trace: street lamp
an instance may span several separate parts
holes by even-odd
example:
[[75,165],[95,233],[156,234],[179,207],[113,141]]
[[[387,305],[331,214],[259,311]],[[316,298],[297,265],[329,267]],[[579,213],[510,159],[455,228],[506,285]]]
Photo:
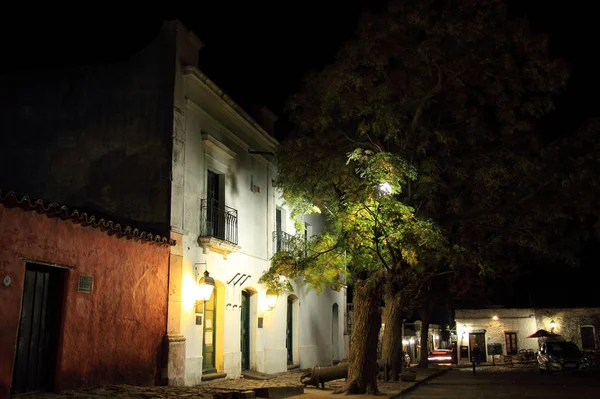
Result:
[[551,320],[550,324],[551,328],[551,332],[553,332],[556,327],[556,322],[553,320]]
[[215,280],[210,276],[208,271],[204,271],[204,277],[201,278],[198,283],[198,288],[197,299],[201,301],[207,301],[211,298],[213,290],[215,286]]
[[378,188],[381,195],[388,195],[392,193],[392,189],[390,184],[387,182],[383,182],[378,185]]
[[[201,301],[205,308],[206,301],[211,299],[213,290],[215,286],[215,282],[213,278],[209,276],[209,272],[205,269],[204,276],[198,281],[198,285],[196,295],[197,296],[196,301],[196,312],[199,313],[200,305],[199,307]],[[204,315],[204,308],[202,312]]]
[[270,311],[271,310],[276,306],[276,302],[277,302],[278,296],[277,292],[274,289],[270,288],[266,291],[266,295],[267,305]]

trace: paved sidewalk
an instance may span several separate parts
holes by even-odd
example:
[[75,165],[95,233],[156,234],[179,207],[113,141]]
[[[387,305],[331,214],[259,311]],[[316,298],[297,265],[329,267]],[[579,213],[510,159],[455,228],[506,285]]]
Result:
[[[263,389],[263,394],[267,388],[278,390],[275,395],[283,394],[287,397],[298,399],[321,398],[327,397],[334,398],[339,398],[339,396],[332,396],[333,392],[344,385],[344,379],[327,382],[324,389],[318,389],[311,387],[304,387],[300,380],[302,370],[295,370],[278,374],[275,378],[267,380],[258,380],[242,378],[234,380],[225,379],[206,382],[194,387],[179,387],[157,386],[145,387],[126,385],[113,385],[94,388],[66,391],[60,394],[53,394],[49,393],[28,395],[26,399],[93,399],[108,398],[145,399],[153,398],[186,399],[196,398],[203,399],[238,397],[243,397],[242,393]],[[444,370],[436,369],[413,369],[417,376],[415,382],[388,382],[378,381],[379,390],[389,398],[393,399],[414,388],[425,381],[444,373]],[[381,398],[381,396],[367,395],[353,395],[354,398]],[[297,394],[303,390],[305,394]]]

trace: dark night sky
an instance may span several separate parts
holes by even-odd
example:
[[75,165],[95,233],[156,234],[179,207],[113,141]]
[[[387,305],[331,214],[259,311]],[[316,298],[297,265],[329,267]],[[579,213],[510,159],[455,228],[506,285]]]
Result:
[[[17,17],[2,22],[0,35],[5,56],[0,68],[10,69],[53,64],[100,62],[123,59],[139,50],[154,37],[163,18],[178,18],[198,35],[205,45],[200,54],[200,68],[233,98],[241,104],[265,104],[285,120],[282,110],[288,95],[299,88],[304,74],[309,70],[320,68],[332,59],[338,47],[353,35],[361,11],[368,8],[380,9],[385,2],[381,0],[327,1],[306,0],[302,2],[252,2],[260,5],[240,1],[196,2],[194,6],[163,12],[143,14],[111,9],[89,9],[71,16],[64,10],[41,11],[37,16]],[[600,58],[596,56],[597,28],[596,15],[590,2],[580,0],[564,1],[521,0],[513,10],[529,18],[535,30],[545,32],[550,36],[552,54],[566,59],[572,73],[566,93],[557,99],[557,110],[543,121],[543,126],[556,136],[571,133],[589,116],[598,116],[600,79]],[[594,294],[594,279],[589,277],[599,251],[589,247],[582,270],[566,270],[546,265],[538,266],[530,278],[523,278],[513,293],[513,302],[527,305],[529,287],[549,295],[533,294],[537,305],[561,305],[561,292],[569,293],[570,302],[563,305],[600,305],[600,296]],[[547,269],[551,276],[546,284],[539,273]],[[498,298],[508,304],[512,303],[509,298]]]

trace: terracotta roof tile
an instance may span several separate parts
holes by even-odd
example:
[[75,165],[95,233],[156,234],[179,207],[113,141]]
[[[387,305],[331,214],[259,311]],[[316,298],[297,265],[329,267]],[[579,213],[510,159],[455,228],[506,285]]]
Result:
[[109,235],[114,235],[118,238],[126,237],[124,238],[174,246],[177,242],[169,238],[158,235],[154,235],[150,233],[102,218],[97,219],[95,216],[75,209],[71,210],[66,206],[57,203],[45,202],[42,199],[34,200],[25,195],[19,195],[12,191],[4,192],[0,189],[0,203],[2,203],[7,207],[19,207],[25,210],[36,211],[49,217],[59,217],[64,220],[70,220],[75,223],[99,229]]

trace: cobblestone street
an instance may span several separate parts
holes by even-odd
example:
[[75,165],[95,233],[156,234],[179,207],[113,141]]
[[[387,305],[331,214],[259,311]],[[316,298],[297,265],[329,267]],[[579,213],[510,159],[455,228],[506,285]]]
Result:
[[[126,385],[115,385],[86,389],[67,391],[60,394],[47,393],[27,396],[27,399],[89,399],[112,398],[140,399],[159,398],[201,398],[211,399],[215,397],[252,397],[253,391],[263,388],[290,388],[303,389],[300,379],[302,371],[295,370],[289,372],[278,374],[275,378],[267,380],[259,380],[242,378],[235,380],[220,380],[207,382],[194,387],[169,387],[165,386],[145,387]],[[379,390],[389,397],[394,396],[416,384],[421,383],[423,379],[434,376],[440,371],[436,369],[415,369],[417,376],[416,382],[378,382]],[[326,382],[325,389],[318,389],[311,387],[304,388],[304,394],[287,394],[286,397],[307,399],[332,395],[335,390],[343,386],[344,379]],[[361,395],[352,397],[360,398],[376,396]],[[235,396],[229,394],[236,392]]]

